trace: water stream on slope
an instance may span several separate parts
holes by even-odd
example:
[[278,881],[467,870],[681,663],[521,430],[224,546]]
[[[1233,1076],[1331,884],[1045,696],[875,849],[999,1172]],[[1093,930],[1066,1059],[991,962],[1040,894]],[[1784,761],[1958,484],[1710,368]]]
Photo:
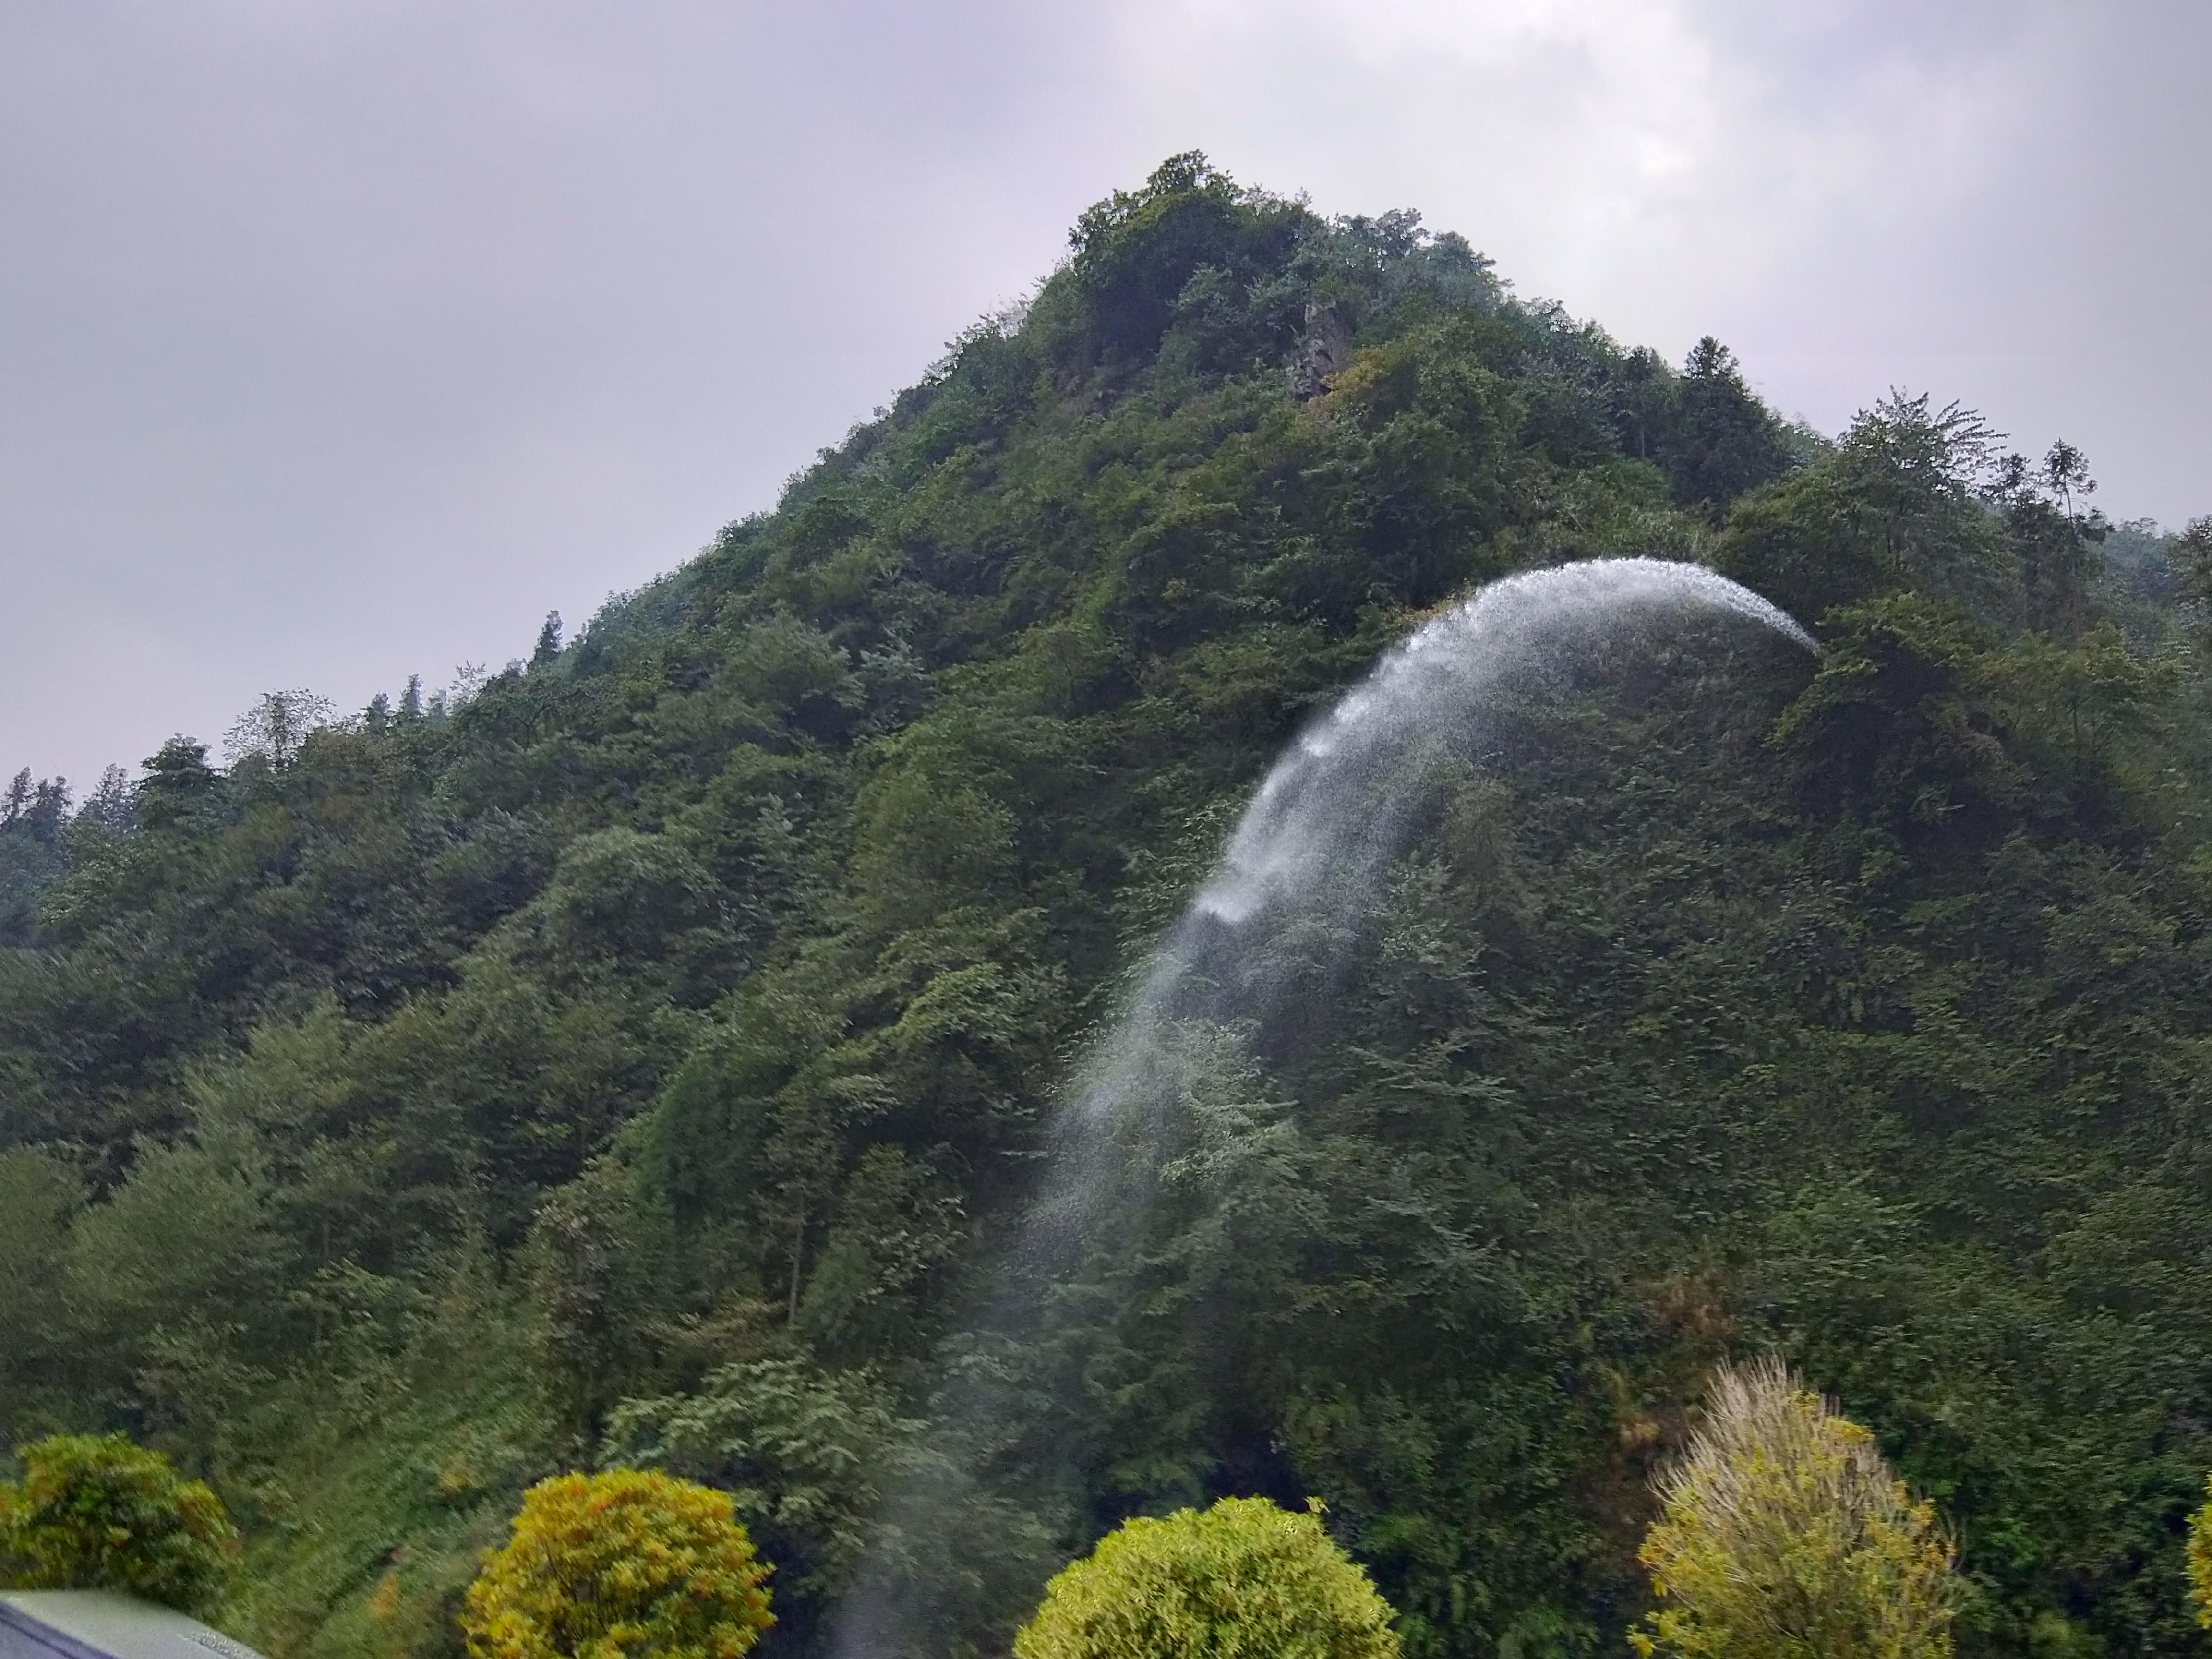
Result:
[[[1114,1026],[1080,1072],[1060,1117],[1040,1197],[975,1326],[979,1333],[1019,1329],[1083,1255],[1109,1206],[1128,1202],[1132,1174],[1156,1164],[1205,1059],[1188,1034],[1252,1031],[1281,1018],[1304,984],[1286,964],[1306,963],[1354,934],[1372,908],[1439,768],[1482,755],[1508,702],[1523,706],[1595,657],[1699,617],[1732,617],[1813,650],[1814,642],[1790,617],[1756,594],[1701,566],[1639,557],[1577,562],[1492,581],[1421,624],[1282,753],[1245,809],[1210,876],[1152,956]],[[936,1413],[957,1444],[1004,1444],[1016,1435],[1004,1419],[1022,1410],[1018,1365],[996,1363],[988,1340],[978,1340],[949,1376]],[[895,1585],[908,1570],[866,1575],[841,1615],[835,1650],[844,1659],[876,1659],[928,1650],[930,1616]],[[925,1541],[981,1474],[940,1465],[895,1493],[884,1513],[899,1555],[927,1555]]]

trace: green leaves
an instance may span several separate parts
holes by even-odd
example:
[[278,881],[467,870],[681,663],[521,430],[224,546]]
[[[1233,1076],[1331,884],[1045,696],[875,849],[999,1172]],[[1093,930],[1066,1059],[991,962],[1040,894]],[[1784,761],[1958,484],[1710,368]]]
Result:
[[1322,1529],[1318,1501],[1305,1516],[1289,1513],[1264,1500],[1231,1498],[1201,1512],[1185,1509],[1161,1519],[1133,1518],[1099,1543],[1093,1553],[1055,1577],[1036,1615],[1014,1638],[1015,1659],[1395,1659],[1399,1648],[1387,1607],[1359,1570],[1336,1549]]
[[1943,1659],[1952,1652],[1954,1549],[1928,1500],[1915,1501],[1893,1474],[1865,1427],[1837,1415],[1772,1358],[1740,1370],[1724,1367],[1715,1375],[1705,1422],[1692,1436],[1686,1456],[1662,1479],[1663,1511],[1638,1552],[1662,1605],[1630,1639],[1638,1652],[1700,1659]]
[[222,1595],[235,1547],[235,1534],[220,1502],[204,1482],[181,1480],[167,1458],[116,1434],[103,1437],[53,1436],[29,1444],[21,1452],[25,1474],[18,1486],[0,1486],[0,1572],[16,1589],[104,1589],[126,1591],[192,1613],[210,1613]]
[[[427,1650],[483,1540],[470,1531],[561,1458],[629,1449],[730,1484],[805,1589],[770,1649],[811,1652],[881,1496],[887,1576],[923,1650],[1004,1644],[1053,1562],[1131,1509],[1311,1490],[1396,1602],[1415,1659],[1601,1651],[1635,1615],[1643,1495],[1697,1376],[1733,1341],[1786,1346],[1957,1516],[1974,1585],[1960,1642],[1975,1651],[2185,1650],[2179,1516],[2209,1463],[2206,1091],[2212,1040],[2212,708],[2199,662],[2208,534],[2100,529],[2071,451],[2008,471],[1969,411],[1892,398],[1831,445],[1778,424],[1716,341],[1676,368],[1506,289],[1470,246],[1402,212],[1331,222],[1183,155],[1083,217],[1071,260],[687,567],[610,605],[565,647],[450,701],[410,693],[223,772],[190,739],[164,746],[132,796],[58,831],[26,781],[0,890],[0,1415],[10,1432],[126,1419],[208,1458],[252,1503],[273,1650],[328,1659]],[[1268,759],[1430,605],[1487,576],[1575,556],[1708,556],[1820,629],[1820,659],[1692,625],[1634,630],[1497,708],[1483,744],[1431,773],[1407,860],[1242,969],[1288,988],[1269,1030],[1192,1028],[1160,1111],[1123,1150],[1096,1249],[1030,1328],[963,1337],[993,1255],[1018,1235],[1067,1077],[1213,859]],[[934,1415],[940,1363],[991,1403],[957,1425]]]
[[661,1474],[616,1471],[594,1475],[568,1474],[538,1482],[526,1492],[505,1546],[487,1554],[482,1571],[469,1589],[459,1623],[472,1659],[625,1659],[647,1653],[672,1659],[739,1659],[775,1622],[765,1583],[773,1568],[759,1559],[725,1494]]
[[2207,1478],[2207,1504],[2190,1517],[2189,1563],[2192,1597],[2195,1601],[2199,1620],[2208,1629],[2212,1629],[2212,1478]]
[[710,1374],[696,1394],[627,1401],[610,1419],[605,1441],[609,1462],[666,1469],[730,1491],[737,1516],[784,1567],[785,1581],[798,1595],[817,1599],[850,1580],[877,1510],[919,1455],[924,1424],[898,1415],[884,1380],[871,1371],[828,1372],[798,1360],[763,1360],[725,1366]]

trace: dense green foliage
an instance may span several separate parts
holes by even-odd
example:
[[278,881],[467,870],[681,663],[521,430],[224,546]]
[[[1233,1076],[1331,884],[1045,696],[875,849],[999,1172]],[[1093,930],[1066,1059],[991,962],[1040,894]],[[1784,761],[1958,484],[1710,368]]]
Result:
[[2189,1534],[2189,1563],[2192,1595],[2196,1603],[2199,1622],[2212,1631],[2212,1479],[2208,1479],[2207,1503],[2191,1517]]
[[1055,1575],[1036,1615],[1016,1634],[1012,1652],[1019,1659],[1398,1659],[1389,1609],[1362,1572],[1323,1532],[1316,1512],[1295,1515],[1263,1499],[1225,1498],[1203,1511],[1183,1509],[1164,1517],[1134,1517],[1101,1540],[1091,1553]]
[[465,1597],[460,1622],[471,1659],[739,1659],[774,1623],[765,1583],[771,1569],[758,1560],[726,1493],[656,1473],[626,1470],[592,1475],[570,1474],[540,1481],[526,1492],[506,1544],[489,1554]]
[[[216,1480],[248,1534],[236,1627],[288,1659],[448,1653],[465,1583],[533,1479],[589,1462],[652,1464],[729,1489],[780,1575],[772,1654],[817,1652],[864,1561],[868,1515],[895,1488],[944,1493],[925,1523],[896,1516],[883,1570],[927,1585],[937,1651],[1005,1644],[1051,1571],[1127,1517],[1233,1495],[1326,1498],[1330,1529],[1382,1587],[1412,1656],[1616,1651],[1644,1603],[1633,1553],[1698,1379],[1732,1346],[1777,1346],[1863,1423],[1961,1539],[1962,1654],[2190,1651],[2183,1525],[2212,1461],[2212,823],[2204,628],[2212,526],[2179,539],[2087,514],[2079,456],[2010,463],[1969,416],[1893,399],[1831,445],[1776,422],[1711,342],[1680,371],[1503,288],[1468,246],[1401,214],[1328,222],[1182,158],[1084,216],[1067,264],[696,560],[483,684],[327,720],[300,694],[273,695],[233,732],[228,766],[181,738],[81,812],[26,779],[0,817],[0,1429],[130,1427]],[[1277,748],[1428,606],[1498,573],[1619,552],[1705,559],[1789,605],[1823,640],[1820,659],[1709,628],[1601,665],[1515,713],[1516,737],[1427,805],[1426,833],[1352,936],[1273,969],[1312,978],[1282,1030],[1188,1034],[1207,1064],[1152,1184],[1026,1332],[953,1340],[1033,1183],[1056,1091]],[[1019,1410],[931,1427],[943,1364],[998,1378]]]
[[1662,1510],[1638,1552],[1662,1605],[1629,1639],[1644,1659],[1662,1653],[1678,1659],[1948,1659],[1954,1553],[1928,1501],[1911,1498],[1863,1426],[1836,1415],[1771,1356],[1744,1369],[1719,1369],[1683,1459],[1662,1476]]
[[231,1565],[236,1534],[220,1501],[204,1482],[183,1479],[167,1458],[115,1434],[105,1436],[52,1436],[30,1443],[21,1453],[24,1473],[20,1484],[0,1485],[0,1575],[15,1589],[102,1589],[129,1592],[188,1611],[206,1611],[220,1599]]

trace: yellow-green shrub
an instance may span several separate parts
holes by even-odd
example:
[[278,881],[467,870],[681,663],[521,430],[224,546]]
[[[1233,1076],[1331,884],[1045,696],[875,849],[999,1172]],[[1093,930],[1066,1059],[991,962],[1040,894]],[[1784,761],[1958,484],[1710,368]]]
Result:
[[205,1612],[222,1597],[236,1535],[221,1502],[204,1483],[183,1479],[165,1455],[138,1446],[120,1433],[103,1437],[55,1435],[29,1444],[21,1453],[25,1477],[18,1486],[0,1486],[0,1571],[17,1589],[98,1588],[127,1591],[191,1612]]
[[1014,1640],[1015,1659],[1396,1659],[1400,1645],[1389,1626],[1391,1611],[1368,1578],[1328,1538],[1319,1522],[1319,1506],[1297,1515],[1261,1499],[1226,1499],[1202,1513],[1185,1509],[1163,1519],[1133,1518],[1053,1578],[1037,1613]]
[[1724,1365],[1716,1375],[1707,1420],[1681,1462],[1659,1483],[1665,1507],[1638,1553],[1664,1605],[1631,1640],[1644,1656],[1663,1653],[1686,1659],[1940,1659],[1949,1653],[1953,1552],[1927,1501],[1913,1502],[1864,1427],[1837,1415],[1771,1358],[1740,1372]]
[[738,1659],[774,1621],[763,1583],[771,1569],[757,1559],[744,1528],[733,1519],[728,1494],[657,1473],[619,1470],[593,1475],[569,1474],[542,1481],[526,1492],[507,1545],[489,1553],[466,1596],[460,1626],[473,1659]]

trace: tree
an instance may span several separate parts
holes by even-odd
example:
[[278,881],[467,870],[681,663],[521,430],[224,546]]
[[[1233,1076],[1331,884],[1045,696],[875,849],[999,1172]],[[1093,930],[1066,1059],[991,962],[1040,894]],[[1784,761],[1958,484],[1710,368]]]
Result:
[[[610,1416],[603,1455],[710,1481],[730,1494],[735,1514],[777,1556],[782,1644],[805,1649],[805,1633],[860,1565],[870,1540],[881,1543],[886,1503],[902,1486],[940,1492],[947,1485],[942,1437],[926,1434],[926,1424],[898,1415],[889,1388],[872,1369],[827,1371],[809,1360],[775,1358],[730,1364],[711,1372],[696,1394],[624,1401]],[[930,1525],[942,1533],[949,1518],[933,1503]]]
[[52,1377],[55,1354],[65,1341],[67,1308],[61,1284],[66,1237],[71,1216],[82,1201],[82,1182],[63,1158],[42,1150],[15,1146],[0,1151],[0,1329],[8,1338],[0,1343],[0,1436],[35,1418]]
[[1673,407],[1661,454],[1678,500],[1717,514],[1753,487],[1786,475],[1793,462],[1781,423],[1747,386],[1733,353],[1712,336],[1705,336],[1693,347],[1673,389]]
[[38,915],[45,895],[66,870],[68,860],[63,847],[63,831],[69,819],[69,791],[64,779],[34,781],[28,768],[18,773],[0,799],[0,945],[28,945],[38,931]]
[[547,612],[530,660],[530,666],[533,669],[548,667],[557,659],[562,651],[562,623],[560,612],[556,610]]
[[1221,298],[1285,260],[1309,216],[1299,207],[1242,191],[1199,151],[1170,156],[1136,192],[1117,191],[1082,215],[1071,235],[1073,280],[1084,295],[1085,354],[1093,364],[1130,369],[1156,354],[1190,284],[1209,271],[1217,273],[1200,284]]
[[80,807],[76,818],[112,835],[125,834],[135,826],[136,817],[130,779],[122,767],[112,764],[105,768],[96,786]]
[[2192,1595],[2200,1625],[2212,1632],[2212,1479],[2207,1479],[2208,1502],[2191,1517],[2188,1538],[2188,1559]]
[[[2205,964],[2212,889],[2212,605],[2175,599],[2185,548],[2131,531],[2160,576],[2136,591],[2094,562],[2085,629],[2033,636],[1989,432],[1963,411],[1897,398],[1725,510],[1670,489],[1675,462],[1716,478],[1761,423],[1722,351],[1638,357],[1398,215],[1354,227],[1203,177],[1194,160],[1103,213],[1097,241],[683,568],[607,605],[546,670],[351,713],[279,766],[173,745],[137,786],[137,831],[0,830],[0,1408],[20,1435],[126,1425],[198,1474],[200,1448],[270,1496],[239,1634],[306,1659],[453,1659],[460,1595],[538,1476],[623,1461],[727,1489],[775,1590],[763,1654],[1004,1655],[1052,1576],[1123,1517],[1304,1480],[1419,1657],[1599,1652],[1626,1622],[1617,1572],[1659,1507],[1619,1498],[1663,1424],[1638,1410],[1742,1328],[1775,1332],[1870,1425],[1912,1425],[1912,1478],[1960,1538],[1959,1648],[2193,1659],[2178,1521],[2203,1503],[2212,1435],[2187,1385],[2212,1346]],[[1311,801],[1378,835],[1267,918],[1177,917],[1204,884],[1267,767],[1429,606],[1474,580],[1631,552],[1715,560],[1822,629],[1818,660],[1735,623],[1653,610],[1462,665],[1487,688],[1366,781]],[[1152,1106],[1094,1135],[1083,1103],[1112,1072]],[[659,1451],[592,1437],[644,1394]],[[2063,454],[2051,525],[2090,505]]]
[[59,777],[33,781],[30,769],[25,768],[15,776],[4,795],[0,795],[0,830],[16,830],[49,849],[56,845],[70,812],[70,789],[66,780]]
[[1899,586],[1927,586],[1983,611],[1998,611],[2017,581],[1982,494],[1994,468],[1995,434],[1978,414],[1954,404],[1936,410],[1926,394],[1909,398],[1893,392],[1872,410],[1861,412],[1833,451],[1743,500],[1733,511],[1713,555],[1716,568],[1772,600],[1810,626],[1833,605],[1854,603]]
[[1665,1605],[1630,1639],[1645,1659],[1658,1652],[1698,1659],[1929,1659],[1949,1654],[1953,1546],[1937,1526],[1930,1503],[1912,1501],[1864,1427],[1833,1413],[1825,1401],[1803,1389],[1782,1362],[1771,1356],[1741,1371],[1724,1365],[1716,1373],[1705,1425],[1692,1437],[1686,1457],[1658,1483],[1664,1507],[1638,1553]]
[[599,1659],[649,1655],[654,1659],[738,1659],[775,1621],[763,1584],[771,1569],[757,1559],[746,1530],[734,1521],[729,1495],[658,1473],[617,1470],[592,1475],[570,1474],[542,1481],[526,1492],[507,1545],[490,1554],[466,1595],[460,1626],[473,1659]]
[[289,764],[309,734],[330,726],[337,710],[329,700],[303,689],[265,692],[233,725],[226,735],[226,753],[232,763],[257,754],[276,768]]
[[2200,615],[2209,601],[2212,601],[2212,515],[2203,515],[2191,521],[2178,537],[2175,550],[2183,559],[2183,591],[2198,608]]
[[204,1482],[182,1479],[166,1456],[137,1445],[121,1433],[102,1437],[53,1436],[30,1444],[22,1453],[25,1476],[19,1486],[0,1486],[0,1558],[16,1589],[97,1588],[123,1590],[191,1612],[205,1611],[221,1598],[236,1535],[220,1501]]
[[1998,466],[1990,496],[2002,512],[2007,536],[2016,559],[2027,625],[2044,635],[2070,641],[2087,628],[2095,608],[2089,589],[2098,562],[2094,549],[2108,536],[2111,526],[2100,513],[2085,510],[2086,499],[2098,489],[2082,452],[2061,439],[2038,465],[2016,453],[2006,456]]
[[1187,1508],[1163,1519],[1139,1517],[1129,1521],[1052,1580],[1040,1609],[1014,1639],[1015,1659],[1397,1659],[1399,1640],[1390,1627],[1391,1610],[1364,1572],[1322,1529],[1318,1502],[1297,1515],[1260,1498],[1230,1498],[1201,1513]]

